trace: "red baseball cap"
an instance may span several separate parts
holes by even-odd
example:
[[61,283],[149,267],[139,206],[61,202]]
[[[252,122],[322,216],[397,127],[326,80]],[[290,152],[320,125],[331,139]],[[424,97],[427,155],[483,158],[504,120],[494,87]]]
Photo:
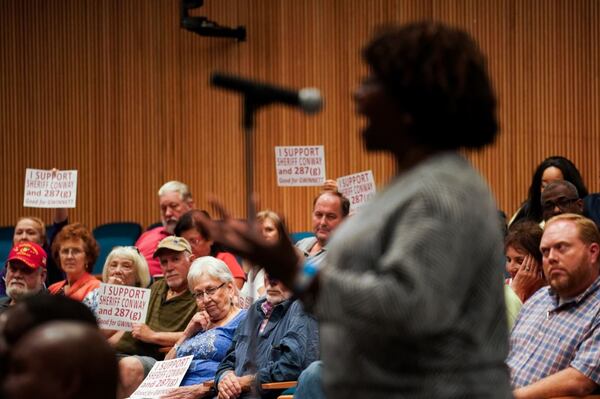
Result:
[[41,246],[32,242],[21,242],[14,246],[9,253],[6,263],[7,263],[13,260],[18,260],[22,262],[33,269],[37,269],[40,267],[46,268],[47,258],[47,254]]

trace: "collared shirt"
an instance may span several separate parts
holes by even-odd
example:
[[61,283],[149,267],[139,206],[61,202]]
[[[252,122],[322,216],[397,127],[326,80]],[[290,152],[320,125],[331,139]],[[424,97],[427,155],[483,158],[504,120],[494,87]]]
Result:
[[163,273],[158,260],[159,259],[152,257],[160,241],[171,234],[166,231],[163,226],[159,226],[143,233],[138,239],[135,245],[147,261],[150,274],[153,276]]
[[308,237],[301,240],[296,243],[296,247],[302,251],[305,257],[311,261],[313,265],[318,266],[322,262],[326,255],[327,251],[327,246],[322,247],[317,253],[311,255],[310,251],[317,242],[317,237]]
[[[150,287],[151,291],[146,320],[146,324],[153,330],[159,332],[178,332],[183,331],[197,310],[196,301],[188,290],[181,294],[167,300],[167,295],[169,288],[164,279],[157,281]],[[128,330],[118,342],[115,349],[120,353],[134,355],[151,356],[158,360],[164,359],[164,354],[160,353],[160,345],[144,342],[134,338]]]
[[[248,310],[247,316],[239,325],[227,354],[219,365],[215,378],[217,384],[225,373],[233,370],[237,376],[243,376],[256,371],[256,383],[259,390],[262,383],[296,380],[302,371],[311,363],[319,358],[319,351],[318,326],[316,320],[311,316],[305,313],[301,304],[298,300],[293,301],[289,299],[277,304],[269,312],[268,322],[262,333],[258,331],[263,320],[267,318],[262,305],[267,301],[265,297],[255,302]],[[251,336],[254,337],[251,343]]]
[[550,287],[543,288],[534,294],[523,306],[510,337],[510,350],[507,363],[511,371],[511,381],[513,388],[524,387],[570,366],[600,385],[600,277],[598,277],[591,286],[578,296],[567,302],[560,304],[558,296]]

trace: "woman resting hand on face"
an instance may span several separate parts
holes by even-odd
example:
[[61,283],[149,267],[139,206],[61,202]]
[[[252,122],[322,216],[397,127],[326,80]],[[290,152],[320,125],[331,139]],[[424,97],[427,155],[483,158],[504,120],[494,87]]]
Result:
[[506,270],[510,277],[507,281],[511,288],[523,303],[540,288],[547,284],[542,269],[542,255],[539,248],[540,243],[543,232],[537,223],[530,221],[521,221],[511,226],[505,240],[506,266]]
[[211,389],[203,383],[213,380],[218,366],[230,347],[234,333],[246,313],[237,306],[236,295],[236,288],[230,271],[226,264],[222,261],[213,257],[207,256],[196,259],[192,264],[188,276],[188,283],[192,294],[196,299],[199,311],[192,319],[184,331],[184,335],[167,355],[165,360],[192,355],[194,358],[179,388],[173,390],[160,398],[175,399],[196,398],[203,397]]

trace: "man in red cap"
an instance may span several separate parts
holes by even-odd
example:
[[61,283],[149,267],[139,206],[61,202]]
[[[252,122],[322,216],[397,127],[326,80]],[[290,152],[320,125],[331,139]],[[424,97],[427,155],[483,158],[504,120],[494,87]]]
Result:
[[0,313],[13,305],[24,296],[37,293],[44,290],[44,283],[47,273],[46,269],[47,255],[40,245],[32,242],[20,242],[13,247],[10,252],[6,264],[6,292],[8,296],[0,299]]

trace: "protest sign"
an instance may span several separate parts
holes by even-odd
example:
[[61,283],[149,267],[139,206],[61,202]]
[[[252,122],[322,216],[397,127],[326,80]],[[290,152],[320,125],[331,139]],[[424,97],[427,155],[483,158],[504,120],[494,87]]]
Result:
[[26,171],[24,193],[24,207],[43,208],[75,208],[76,204],[77,184],[77,170],[58,171],[33,169],[27,168]]
[[368,171],[358,173],[341,177],[337,179],[338,189],[342,194],[350,200],[350,212],[353,213],[355,212],[367,203],[370,198],[376,193],[376,189],[372,171],[368,169]]
[[143,288],[129,286],[101,283],[99,290],[99,300],[96,314],[100,328],[113,330],[132,331],[132,323],[144,323],[146,319],[151,290]]
[[324,148],[321,144],[321,146],[276,146],[275,151],[277,178],[277,182],[278,186],[319,186],[323,184],[325,180],[325,171]]
[[158,398],[167,393],[174,388],[178,387],[186,373],[194,356],[188,356],[169,360],[156,362],[150,371],[148,375],[136,390],[130,397],[130,399],[152,398]]

